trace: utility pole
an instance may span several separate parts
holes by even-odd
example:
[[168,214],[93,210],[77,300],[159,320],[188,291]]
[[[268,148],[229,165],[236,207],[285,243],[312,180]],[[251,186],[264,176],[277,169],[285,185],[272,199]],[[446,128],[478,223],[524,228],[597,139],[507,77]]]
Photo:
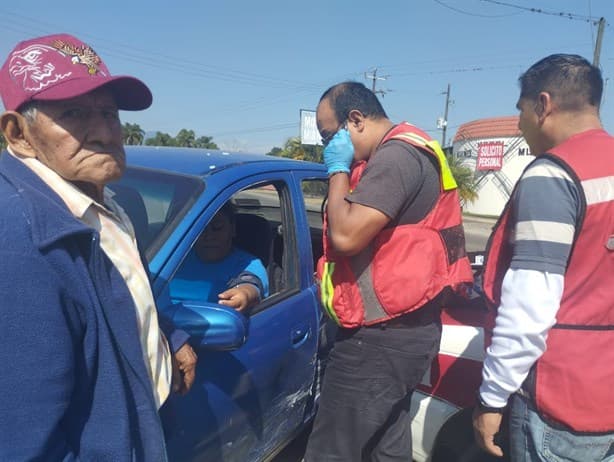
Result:
[[594,53],[593,64],[595,67],[599,67],[600,56],[603,34],[606,22],[604,17],[600,17],[598,24],[598,31],[597,36]]
[[365,79],[372,80],[372,85],[371,90],[372,88],[373,93],[382,95],[382,97],[385,95],[386,91],[384,90],[376,90],[376,82],[377,80],[381,80],[385,81],[386,80],[388,76],[382,76],[378,77],[377,74],[377,68],[374,68],[371,75],[366,74],[365,72]]
[[448,83],[446,91],[441,93],[446,95],[444,115],[443,119],[438,119],[438,128],[442,128],[442,141],[441,145],[444,149],[446,145],[446,132],[448,120],[448,112],[450,100],[450,84]]

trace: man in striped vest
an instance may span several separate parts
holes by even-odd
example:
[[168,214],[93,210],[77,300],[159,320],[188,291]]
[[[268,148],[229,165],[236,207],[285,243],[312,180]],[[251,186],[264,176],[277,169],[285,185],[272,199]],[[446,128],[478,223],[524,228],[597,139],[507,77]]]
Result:
[[525,170],[499,220],[488,244],[484,281],[485,294],[496,315],[492,338],[483,367],[483,380],[473,421],[477,443],[492,454],[501,455],[503,450],[495,442],[505,406],[510,405],[510,453],[512,461],[564,460],[588,462],[614,459],[614,401],[611,388],[614,381],[614,201],[614,138],[604,131],[600,123],[599,110],[603,83],[600,71],[583,58],[575,55],[553,55],[539,61],[520,77],[521,94],[517,106],[520,111],[519,126],[536,159]]

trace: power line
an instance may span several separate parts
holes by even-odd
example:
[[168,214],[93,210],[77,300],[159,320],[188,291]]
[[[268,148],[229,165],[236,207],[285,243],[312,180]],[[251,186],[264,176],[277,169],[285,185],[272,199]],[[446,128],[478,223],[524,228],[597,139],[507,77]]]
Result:
[[440,0],[432,0],[436,3],[444,7],[459,13],[470,16],[488,18],[507,17],[522,13],[501,14],[497,15],[488,15],[465,11],[455,7],[449,5]]
[[[259,86],[267,86],[273,88],[289,88],[295,90],[315,89],[317,85],[309,83],[293,81],[219,67],[187,59],[183,57],[165,55],[154,51],[141,49],[112,42],[106,39],[101,39],[86,33],[81,35],[96,41],[96,49],[105,50],[105,54],[156,68],[175,71],[198,77]],[[56,25],[36,20],[23,15],[0,9],[5,16],[12,16],[11,21],[3,26],[3,28],[30,35],[33,29],[43,34],[47,34],[58,29]]]
[[534,13],[544,14],[549,15],[567,18],[571,20],[577,20],[592,23],[593,25],[597,25],[599,21],[599,18],[595,18],[590,16],[586,16],[573,13],[561,12],[549,11],[539,8],[526,7],[497,0],[481,0],[481,1],[517,9],[527,11]]
[[397,76],[409,76],[416,75],[433,74],[454,73],[475,72],[479,72],[489,70],[494,70],[516,68],[524,68],[524,65],[512,65],[492,66],[480,66],[461,68],[456,68],[444,70],[423,71],[411,72],[395,74]]

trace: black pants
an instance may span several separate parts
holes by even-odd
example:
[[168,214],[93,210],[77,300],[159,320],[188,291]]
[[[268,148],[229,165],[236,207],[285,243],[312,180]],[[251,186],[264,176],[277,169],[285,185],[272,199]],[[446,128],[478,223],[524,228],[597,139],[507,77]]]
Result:
[[355,330],[340,329],[326,369],[317,414],[304,458],[304,462],[411,462],[412,458],[410,406],[411,395],[421,380],[439,349],[441,334],[441,324],[438,317],[414,325],[398,324],[360,328]]

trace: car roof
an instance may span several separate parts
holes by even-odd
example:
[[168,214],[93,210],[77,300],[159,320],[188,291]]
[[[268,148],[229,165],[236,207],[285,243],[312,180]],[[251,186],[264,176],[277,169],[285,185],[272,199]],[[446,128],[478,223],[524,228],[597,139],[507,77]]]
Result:
[[236,165],[241,165],[263,163],[263,167],[271,168],[278,164],[279,168],[291,170],[314,169],[321,170],[325,169],[322,164],[267,155],[192,148],[143,146],[125,146],[128,165],[156,169],[160,169],[178,173],[203,177]]

